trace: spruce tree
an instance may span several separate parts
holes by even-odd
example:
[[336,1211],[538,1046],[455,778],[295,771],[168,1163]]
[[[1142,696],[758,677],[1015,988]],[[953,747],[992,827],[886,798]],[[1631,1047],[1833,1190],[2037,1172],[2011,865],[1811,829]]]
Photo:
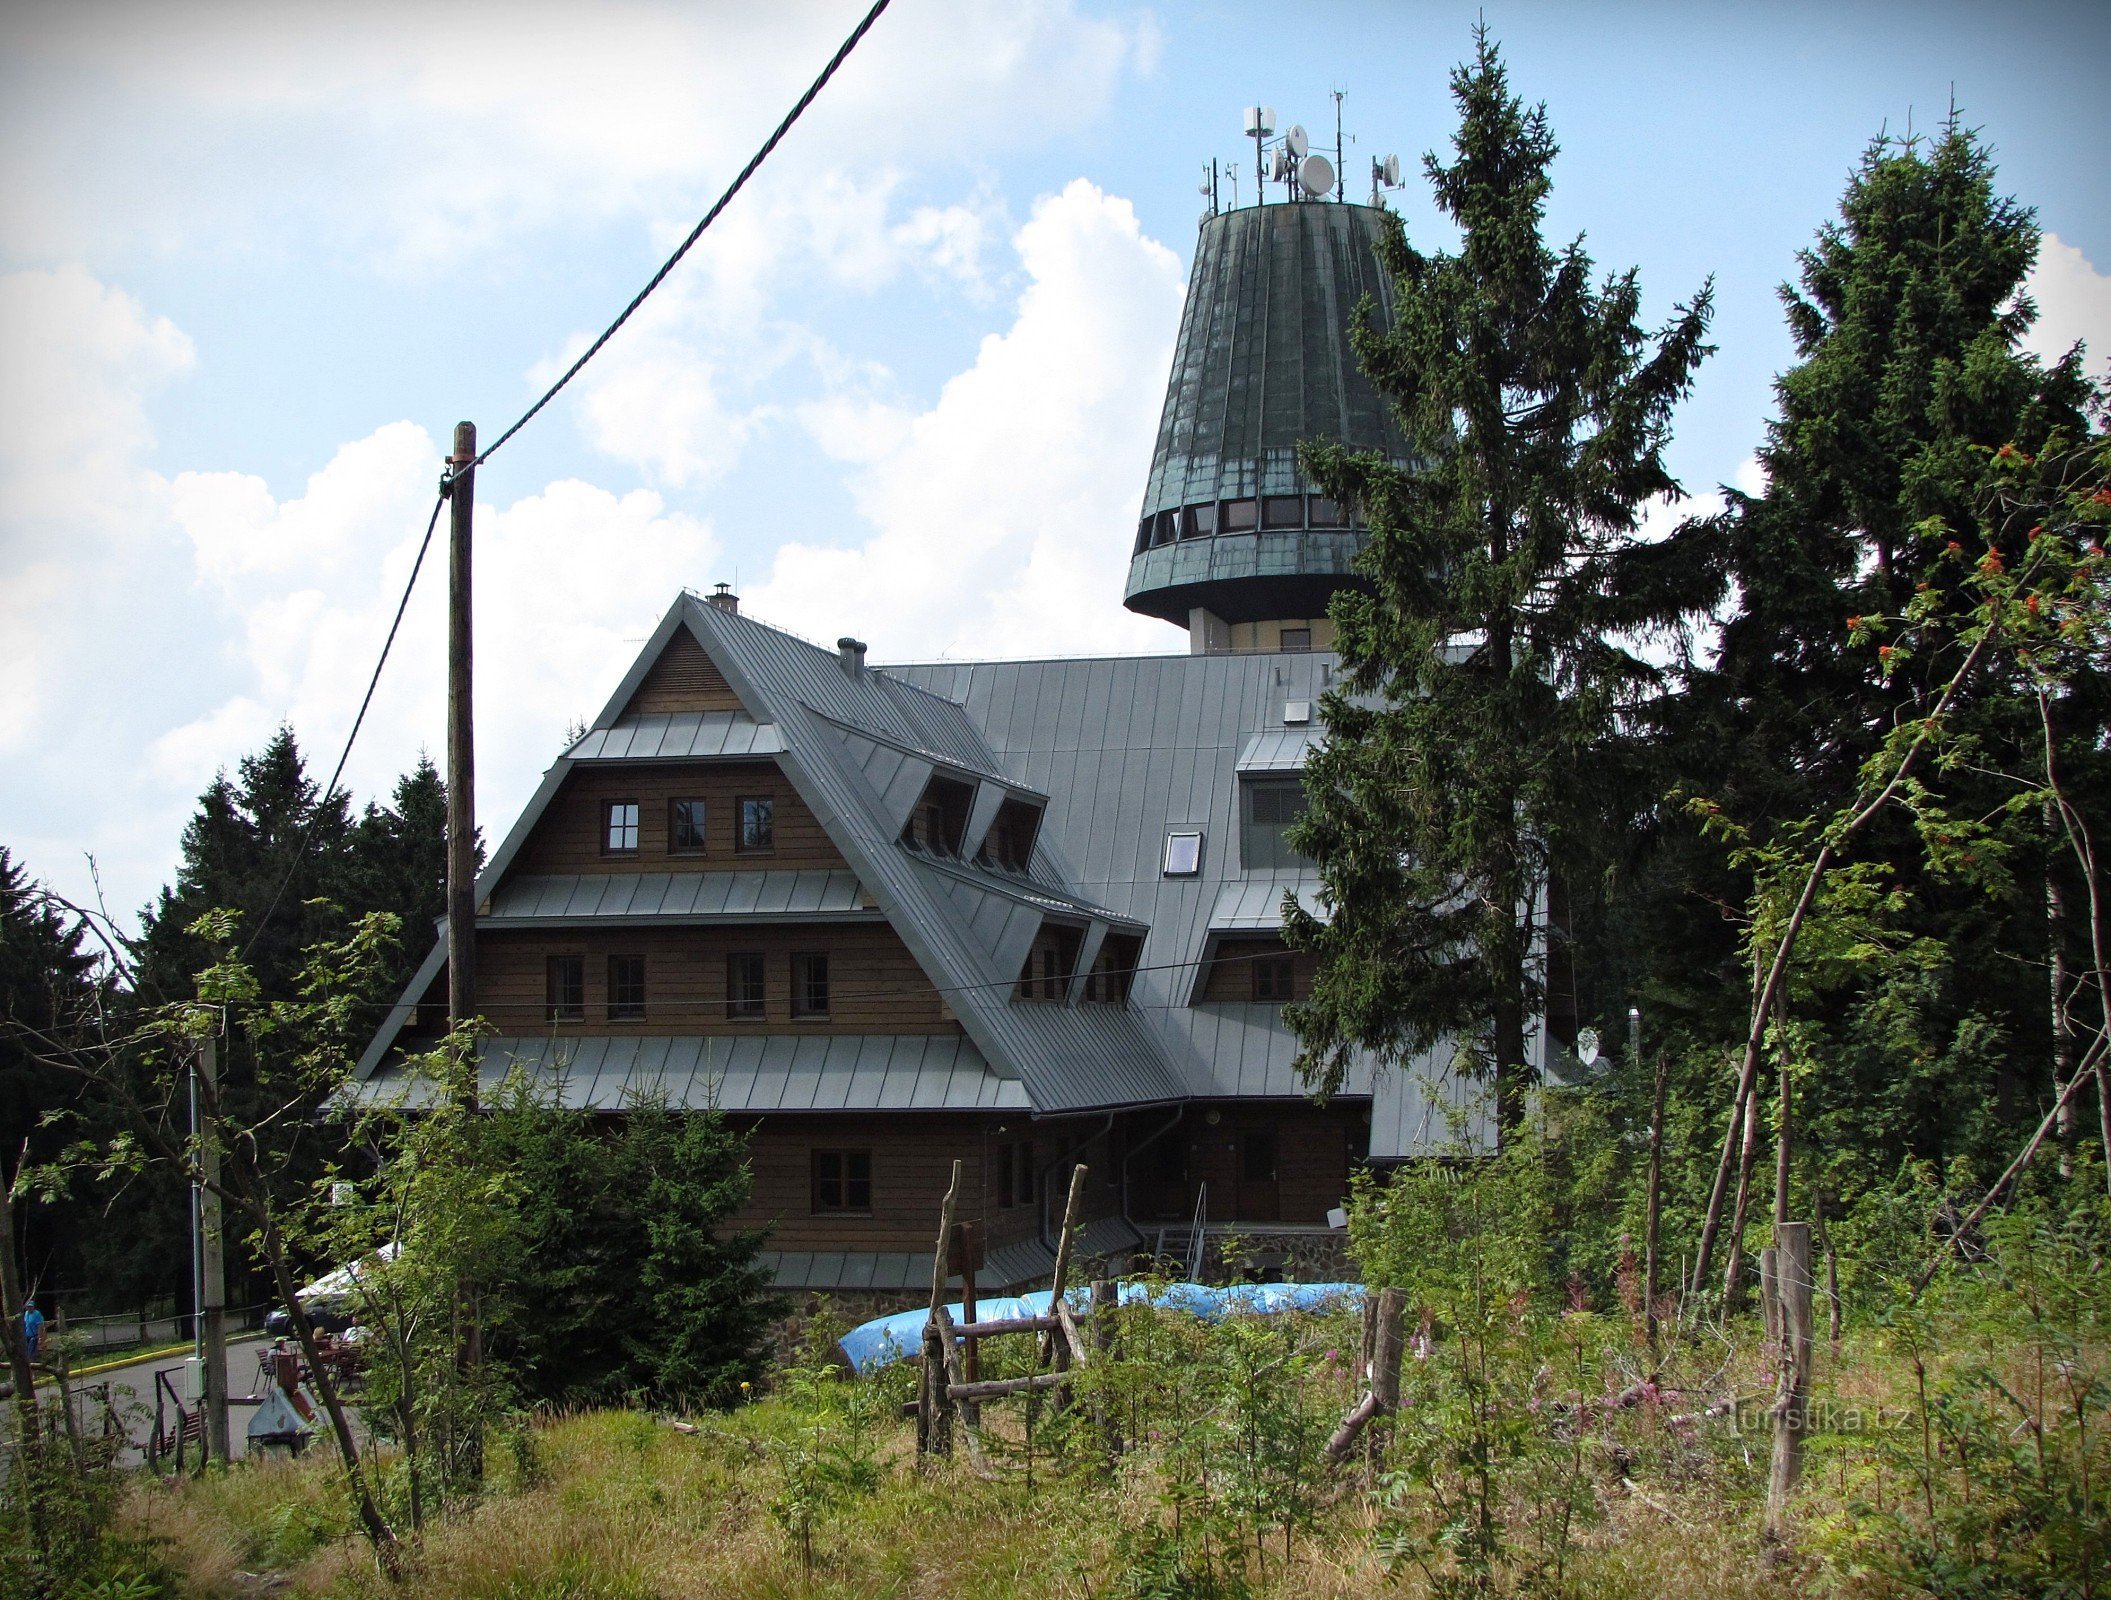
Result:
[[[51,1159],[68,1132],[42,1125],[47,1114],[75,1102],[80,1088],[71,1074],[48,1058],[53,1047],[65,1047],[99,982],[98,959],[84,944],[84,927],[47,900],[5,846],[0,846],[0,1181],[6,1181],[26,1155],[33,1163]],[[71,1243],[78,1206],[63,1202],[57,1211],[24,1203],[15,1212],[25,1237],[7,1242],[26,1267],[22,1280],[31,1287],[77,1281],[80,1265]]]
[[[1940,652],[1909,659],[1853,642],[1855,618],[1901,615],[1924,585],[1954,596],[1969,570],[1950,545],[1971,542],[2004,449],[2030,458],[2087,440],[2094,398],[2075,354],[2044,364],[2021,346],[2035,313],[2023,289],[2039,245],[2034,213],[2000,192],[1986,144],[1954,118],[1934,141],[1876,139],[1865,152],[1832,219],[1799,257],[1798,284],[1781,289],[1798,362],[1776,382],[1777,411],[1759,454],[1767,486],[1756,498],[1734,494],[1714,534],[1739,599],[1712,670],[1698,675],[1678,714],[1681,778],[1761,842],[1840,805],[1888,730],[1926,705],[1957,663]],[[1804,1090],[1810,1135],[1836,1152],[1833,1179],[1851,1188],[1913,1154],[1939,1160],[2006,1149],[2009,1123],[2033,1120],[2052,1079],[2032,1064],[2054,1058],[2047,994],[2047,892],[2070,870],[2030,816],[2010,819],[1997,871],[1930,874],[1905,814],[1879,818],[1856,847],[1863,859],[1889,863],[1907,900],[1897,942],[1917,937],[1930,958],[1916,971],[1800,989],[1793,1010],[1821,1034],[1826,1071]],[[1973,683],[1960,711],[1974,753],[1931,777],[1960,814],[1991,817],[2042,768],[2036,705],[1998,669]],[[1751,885],[1681,848],[1683,912],[1658,921],[1657,971],[1685,976],[1712,965],[1718,1005],[1689,1016],[1696,1034],[1742,1032],[1749,980],[1719,906],[1744,903]],[[2058,706],[2064,775],[2102,814],[2104,686],[2079,680]],[[2086,965],[2080,928],[2064,938]]]
[[1460,117],[1452,161],[1424,158],[1438,206],[1462,232],[1457,253],[1417,251],[1396,224],[1379,252],[1396,285],[1397,319],[1383,332],[1363,320],[1354,342],[1365,371],[1394,405],[1419,465],[1409,470],[1332,446],[1305,446],[1304,467],[1328,491],[1362,508],[1370,534],[1358,564],[1371,592],[1342,592],[1333,604],[1344,676],[1321,704],[1329,738],[1306,769],[1310,807],[1292,842],[1316,861],[1331,914],[1317,919],[1286,903],[1286,937],[1321,957],[1312,996],[1289,1011],[1302,1039],[1301,1070],[1322,1093],[1338,1086],[1358,1050],[1396,1066],[1449,1035],[1466,1065],[1495,1080],[1498,1127],[1513,1127],[1521,1111],[1529,1028],[1544,1003],[1543,907],[1556,862],[1571,870],[1597,855],[1606,827],[1594,796],[1628,717],[1659,690],[1661,674],[1635,647],[1710,599],[1710,578],[1688,561],[1686,543],[1649,546],[1636,539],[1642,507],[1678,488],[1662,462],[1671,411],[1707,350],[1708,286],[1653,336],[1642,328],[1640,287],[1632,270],[1597,281],[1580,239],[1556,250],[1541,237],[1555,143],[1544,112],[1513,95],[1495,43],[1478,30],[1474,60],[1451,77]]

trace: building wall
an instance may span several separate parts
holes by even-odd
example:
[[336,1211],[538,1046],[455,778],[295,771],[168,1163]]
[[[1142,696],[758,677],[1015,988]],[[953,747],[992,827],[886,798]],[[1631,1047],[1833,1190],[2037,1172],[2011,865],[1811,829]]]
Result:
[[[1104,1138],[1094,1139],[1105,1119],[1080,1119],[1076,1124],[1034,1123],[1021,1112],[1001,1115],[887,1114],[784,1114],[750,1122],[754,1191],[739,1220],[744,1226],[770,1226],[769,1248],[788,1251],[928,1251],[933,1247],[953,1160],[962,1162],[962,1192],[956,1206],[956,1220],[980,1223],[987,1250],[1036,1237],[1046,1203],[1051,1237],[1059,1227],[1072,1159],[1088,1166],[1083,1221],[1119,1210],[1118,1180]],[[811,1189],[814,1151],[869,1151],[872,1165],[872,1206],[866,1216],[816,1210]],[[1031,1202],[1019,1197],[1009,1208],[1000,1204],[998,1150],[1017,1142],[1031,1142],[1040,1186]]]
[[[1322,1227],[1328,1211],[1345,1203],[1350,1173],[1369,1147],[1368,1106],[1341,1101],[1322,1108],[1302,1101],[1249,1101],[1191,1102],[1172,1131],[1146,1146],[1142,1139],[1165,1121],[1165,1114],[1139,1114],[1131,1126],[1130,1216],[1148,1232],[1152,1223],[1190,1222],[1203,1185],[1207,1185],[1206,1220],[1212,1228],[1238,1223]],[[1265,1182],[1247,1171],[1247,1135],[1264,1135],[1272,1140],[1275,1178]]]
[[[691,763],[586,765],[572,770],[516,859],[513,873],[545,874],[844,868],[843,858],[775,763]],[[766,795],[774,799],[774,848],[766,853],[735,850],[738,799]],[[703,853],[671,851],[672,801],[699,798],[707,801],[706,849]],[[640,838],[636,852],[612,853],[605,849],[605,804],[620,800],[639,802]]]
[[[741,927],[648,927],[481,931],[478,943],[478,998],[481,1011],[498,1033],[556,1032],[559,1036],[658,1033],[733,1035],[762,1032],[957,1034],[961,1027],[892,928],[873,922],[805,925],[753,924]],[[584,1021],[549,1024],[546,1010],[548,957],[576,953],[585,957],[586,1015]],[[738,952],[761,953],[766,963],[766,1015],[760,1020],[730,1020],[726,1015],[728,955]],[[821,951],[829,954],[830,1010],[826,1018],[793,1018],[790,1012],[792,955]],[[646,959],[645,1016],[636,1022],[608,1020],[608,957],[641,953]]]
[[620,714],[624,716],[669,712],[741,711],[745,709],[731,687],[685,626],[678,628]]

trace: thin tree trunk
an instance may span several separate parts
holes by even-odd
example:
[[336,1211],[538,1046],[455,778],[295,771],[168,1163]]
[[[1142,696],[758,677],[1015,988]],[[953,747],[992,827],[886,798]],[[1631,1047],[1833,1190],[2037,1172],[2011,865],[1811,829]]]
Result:
[[1657,1305],[1658,1263],[1661,1204],[1661,1163],[1664,1111],[1669,1069],[1668,1053],[1660,1051],[1654,1082],[1650,1134],[1650,1149],[1646,1201],[1644,1295],[1645,1327],[1652,1363],[1652,1380],[1655,1376],[1654,1366],[1659,1353],[1659,1331]]
[[[2044,874],[2049,965],[2050,1022],[2053,1048],[2052,1077],[2054,1095],[2059,1096],[2077,1069],[2077,1048],[2069,1007],[2070,984],[2065,951],[2066,912],[2064,888],[2061,884],[2056,861],[2048,857]],[[2072,1101],[2062,1101],[2064,1109],[2056,1128],[2059,1151],[2059,1169],[2063,1177],[2071,1175],[2080,1122]],[[2060,822],[2057,805],[2050,794],[2043,803],[2043,823],[2048,836],[2054,834]]]
[[1787,1035],[1785,998],[1777,995],[1776,1014],[1776,1045],[1778,1065],[1776,1167],[1773,1221],[1777,1227],[1789,1220],[1789,1193],[1792,1157],[1792,1111],[1791,1054]]
[[18,1424],[18,1457],[14,1470],[23,1486],[32,1548],[40,1559],[48,1563],[52,1555],[43,1481],[44,1441],[32,1362],[24,1320],[26,1306],[16,1262],[16,1235],[11,1193],[13,1176],[0,1165],[0,1317],[5,1317],[4,1340],[14,1389]]
[[[1890,777],[1872,797],[1847,816],[1837,820],[1809,867],[1793,908],[1777,940],[1771,962],[1752,1009],[1736,1097],[1743,1102],[1754,1089],[1767,1020],[1791,962],[1800,933],[1824,879],[1842,847],[1895,797],[1942,723],[1955,698],[1997,636],[1998,629],[1990,626],[1980,635],[1926,717]],[[1706,1282],[1728,1192],[1733,1148],[1727,1140],[1710,1194],[1690,1281],[1695,1291]]]
[[1784,1543],[1788,1533],[1787,1508],[1801,1472],[1814,1353],[1812,1261],[1809,1224],[1782,1221],[1777,1228],[1775,1279],[1779,1295],[1780,1360],[1776,1402],[1773,1411],[1773,1446],[1770,1467],[1765,1529],[1769,1542]]
[[1757,1140],[1757,1106],[1756,1093],[1748,1095],[1745,1107],[1742,1144],[1732,1224],[1725,1253],[1722,1293],[1724,1306],[1728,1308],[1740,1302],[1743,1283],[1742,1243],[1746,1228],[1752,1177],[1756,1166]]

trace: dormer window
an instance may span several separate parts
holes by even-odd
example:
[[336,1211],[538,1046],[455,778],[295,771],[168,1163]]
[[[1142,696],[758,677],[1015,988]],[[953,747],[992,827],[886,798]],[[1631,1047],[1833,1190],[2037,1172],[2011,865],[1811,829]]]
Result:
[[1060,1001],[1066,998],[1070,980],[1075,970],[1082,939],[1082,929],[1044,923],[1025,959],[1015,989],[1015,999],[1023,1000]]
[[635,800],[606,801],[604,808],[604,852],[611,854],[635,854],[639,848],[640,816],[640,803]]
[[931,854],[957,857],[964,841],[968,818],[975,797],[975,785],[961,780],[934,774],[905,822],[899,839],[905,846]]
[[1017,799],[1008,799],[1001,804],[978,857],[984,864],[1008,871],[1023,873],[1029,868],[1042,818],[1042,808]]
[[1290,848],[1286,841],[1287,830],[1303,816],[1307,806],[1307,796],[1300,777],[1245,781],[1241,785],[1242,822],[1241,837],[1242,866],[1248,870],[1279,870],[1308,866],[1310,861]]

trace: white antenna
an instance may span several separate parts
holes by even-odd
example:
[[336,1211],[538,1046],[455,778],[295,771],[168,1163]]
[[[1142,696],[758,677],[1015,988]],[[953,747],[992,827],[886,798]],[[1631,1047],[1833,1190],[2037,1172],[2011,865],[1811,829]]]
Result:
[[1286,132],[1285,141],[1291,155],[1300,160],[1310,152],[1309,138],[1303,125],[1292,124]]
[[1400,176],[1400,161],[1397,154],[1391,154],[1381,159],[1374,157],[1371,164],[1372,195],[1370,203],[1374,206],[1383,205],[1383,190],[1388,188],[1395,189],[1402,187]]

